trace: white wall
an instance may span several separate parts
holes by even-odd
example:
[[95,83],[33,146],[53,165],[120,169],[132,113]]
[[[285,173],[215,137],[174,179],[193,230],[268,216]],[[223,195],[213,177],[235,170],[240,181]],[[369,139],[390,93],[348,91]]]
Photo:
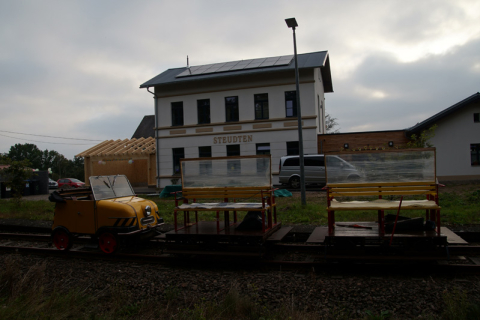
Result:
[[480,144],[480,123],[474,123],[473,118],[473,113],[480,113],[480,104],[478,103],[463,108],[453,114],[448,116],[437,123],[438,126],[434,137],[430,141],[437,150],[436,156],[437,162],[437,176],[445,177],[452,176],[476,176],[480,176],[480,166],[471,166],[470,144]]
[[315,104],[315,113],[317,116],[317,134],[325,134],[325,94],[323,85],[323,81],[321,73],[320,68],[316,68],[314,77],[315,81],[315,90],[314,94]]
[[[286,118],[285,101],[285,91],[296,91],[294,78],[282,79],[277,77],[268,82],[264,80],[260,81],[242,82],[234,85],[230,82],[228,86],[221,84],[204,89],[201,93],[196,86],[188,90],[183,87],[167,92],[156,92],[162,97],[158,99],[159,128],[158,133],[160,138],[157,145],[157,154],[160,165],[159,174],[161,178],[159,188],[171,184],[170,180],[173,173],[172,148],[184,148],[185,158],[194,158],[199,157],[198,146],[212,146],[212,157],[226,156],[226,144],[240,144],[240,152],[241,156],[256,155],[256,143],[270,143],[270,152],[272,156],[272,172],[277,173],[280,157],[286,155],[286,141],[298,141],[298,127],[292,124],[297,118]],[[317,97],[324,99],[323,85],[318,67],[317,70],[312,70],[301,73],[300,94],[303,123],[303,131],[304,151],[307,155],[317,153],[318,114]],[[269,119],[255,120],[254,107],[254,95],[267,93],[269,102]],[[239,122],[225,122],[225,97],[238,96],[239,102]],[[210,99],[210,124],[198,125],[197,108],[197,101],[201,99]],[[183,101],[184,125],[171,127],[171,102]],[[224,131],[227,126],[242,126],[232,131]],[[273,174],[273,183],[278,183],[278,175]],[[196,132],[200,129],[211,129],[211,132]],[[271,126],[268,128],[258,128],[258,124]],[[186,130],[179,135],[177,130]],[[236,85],[239,89],[230,89]],[[227,139],[227,143],[223,143],[223,138]],[[179,93],[173,96],[168,93]],[[243,138],[238,142],[239,136]],[[247,141],[243,139],[247,135]],[[237,142],[233,141],[237,136]]]
[[[286,114],[285,107],[285,91],[296,91],[295,84],[278,86],[253,88],[194,94],[189,95],[160,98],[158,107],[160,112],[159,127],[167,127],[171,126],[171,103],[176,102],[183,101],[184,125],[197,125],[198,121],[197,112],[197,100],[206,99],[210,99],[210,116],[211,124],[221,123],[225,125],[225,97],[238,96],[239,104],[239,121],[251,120],[255,120],[254,107],[254,95],[267,93],[269,102],[269,119],[285,118]],[[310,83],[300,85],[300,93],[302,116],[317,115],[316,108],[316,96],[315,87]],[[319,92],[320,96],[323,97],[323,92]]]
[[[160,165],[159,174],[161,178],[159,188],[171,184],[173,169],[173,148],[184,148],[186,158],[199,158],[198,146],[212,146],[212,157],[226,156],[226,144],[239,144],[241,156],[256,155],[256,143],[270,143],[270,152],[272,156],[272,172],[277,174],[280,157],[287,154],[286,141],[298,141],[298,129],[296,125],[297,118],[286,118],[285,101],[285,92],[296,90],[294,74],[287,78],[280,76],[258,78],[254,76],[250,78],[243,78],[237,82],[230,80],[226,82],[215,82],[208,86],[203,82],[196,86],[189,84],[175,87],[155,94],[159,95],[158,104],[159,124],[157,150]],[[310,70],[303,70],[300,74],[300,95],[303,123],[303,135],[304,153],[309,154],[317,153],[318,113],[318,97],[323,100],[324,96],[323,85],[319,68]],[[269,119],[255,120],[254,94],[268,93],[269,109]],[[225,122],[225,97],[238,96],[239,104],[239,122]],[[197,108],[197,101],[201,99],[210,99],[210,124],[198,125]],[[172,127],[171,102],[183,101],[184,125]],[[228,126],[241,126],[233,131],[225,131]],[[273,183],[278,184],[278,175],[273,174]],[[203,129],[211,129],[211,132],[197,132]],[[258,125],[270,126],[267,128],[259,128]]]

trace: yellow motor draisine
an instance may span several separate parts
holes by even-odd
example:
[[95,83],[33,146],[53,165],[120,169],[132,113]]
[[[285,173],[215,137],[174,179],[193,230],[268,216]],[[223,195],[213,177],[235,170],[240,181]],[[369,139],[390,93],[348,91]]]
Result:
[[106,253],[112,253],[117,250],[121,241],[136,240],[150,238],[157,234],[156,228],[163,224],[163,219],[158,216],[158,206],[152,201],[136,197],[134,191],[125,175],[114,175],[112,176],[90,176],[90,187],[55,191],[49,197],[50,201],[56,202],[54,221],[52,228],[52,239],[56,247],[61,250],[70,250],[76,236],[83,235],[89,235],[98,240],[98,244],[101,250]]

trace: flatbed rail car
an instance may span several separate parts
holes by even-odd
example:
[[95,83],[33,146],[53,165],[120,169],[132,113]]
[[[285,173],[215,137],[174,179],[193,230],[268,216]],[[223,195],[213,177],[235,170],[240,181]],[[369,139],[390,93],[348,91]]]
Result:
[[[423,149],[365,150],[361,151],[334,153],[326,155],[326,179],[328,223],[328,234],[326,238],[327,244],[340,243],[358,243],[363,246],[367,243],[373,243],[390,246],[394,243],[412,246],[429,243],[435,246],[447,246],[447,239],[441,232],[440,209],[435,164],[435,148],[426,148]],[[355,222],[335,223],[335,215],[344,212],[354,212],[360,216],[365,212],[370,210],[377,211],[378,217],[377,222]],[[344,179],[341,174],[341,163],[336,160],[340,157],[363,174],[354,181]],[[410,219],[399,215],[414,210],[425,212],[425,218],[421,217]],[[394,219],[387,224],[385,220],[385,211],[389,211]]]
[[152,201],[143,199],[136,196],[126,176],[122,175],[114,175],[110,176],[90,176],[90,187],[71,189],[61,189],[52,193],[48,199],[56,203],[55,208],[54,221],[52,227],[52,239],[55,246],[60,250],[69,250],[75,242],[75,238],[81,235],[87,235],[98,240],[99,248],[106,253],[114,253],[118,248],[121,241],[135,241],[147,239],[157,235],[156,228],[163,224],[163,219],[158,216],[158,206]]
[[[181,163],[182,195],[176,194],[174,217],[175,229],[166,234],[167,243],[186,243],[199,245],[212,244],[227,244],[231,245],[248,244],[261,244],[276,231],[281,228],[281,223],[277,221],[275,197],[271,177],[271,156],[228,157],[183,159]],[[201,221],[201,215],[206,212],[216,212],[216,221]],[[239,222],[239,212],[248,212],[243,220]],[[178,219],[183,212],[183,224],[179,224]],[[284,229],[281,234],[285,234],[289,231]],[[195,220],[190,216],[192,212],[195,216]],[[223,224],[221,220],[223,212]]]

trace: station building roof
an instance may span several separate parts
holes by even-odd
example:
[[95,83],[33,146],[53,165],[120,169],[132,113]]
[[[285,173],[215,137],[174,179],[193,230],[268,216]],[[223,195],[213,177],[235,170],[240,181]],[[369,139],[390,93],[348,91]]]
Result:
[[[140,88],[147,88],[167,84],[171,84],[222,78],[228,78],[243,75],[253,75],[261,73],[275,73],[283,71],[295,69],[295,62],[292,55],[286,56],[271,57],[255,59],[234,61],[197,66],[168,69],[155,77],[140,85]],[[331,75],[328,51],[321,51],[312,53],[298,54],[297,57],[299,70],[305,69],[320,68],[325,92],[333,92],[333,87]]]

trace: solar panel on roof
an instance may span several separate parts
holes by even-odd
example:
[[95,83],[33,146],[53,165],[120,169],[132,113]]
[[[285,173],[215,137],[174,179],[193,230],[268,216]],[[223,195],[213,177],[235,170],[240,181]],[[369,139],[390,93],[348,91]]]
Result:
[[175,77],[183,77],[204,74],[216,73],[223,72],[267,67],[286,65],[290,64],[293,58],[293,55],[289,55],[287,56],[281,56],[277,57],[265,58],[252,59],[222,63],[211,64],[199,66],[191,67],[184,71]]
[[272,66],[281,58],[279,57],[274,57],[272,58],[268,58],[259,66],[262,67]]
[[225,65],[225,63],[218,63],[211,66],[211,67],[207,69],[204,73],[214,73],[218,71],[219,69]]
[[229,62],[224,65],[224,66],[217,70],[217,72],[220,72],[227,71],[233,68],[238,62],[239,61],[234,61],[236,62]]
[[243,69],[252,61],[250,60],[241,60],[243,61],[239,61],[239,63],[237,63],[234,67],[233,66],[231,70],[238,70]]
[[291,60],[292,62],[293,56],[294,55],[287,55],[289,56],[284,56],[280,57],[280,59],[273,65],[283,65],[290,64]]
[[255,59],[250,62],[245,68],[245,69],[249,69],[258,67],[267,59],[265,58],[261,59]]

